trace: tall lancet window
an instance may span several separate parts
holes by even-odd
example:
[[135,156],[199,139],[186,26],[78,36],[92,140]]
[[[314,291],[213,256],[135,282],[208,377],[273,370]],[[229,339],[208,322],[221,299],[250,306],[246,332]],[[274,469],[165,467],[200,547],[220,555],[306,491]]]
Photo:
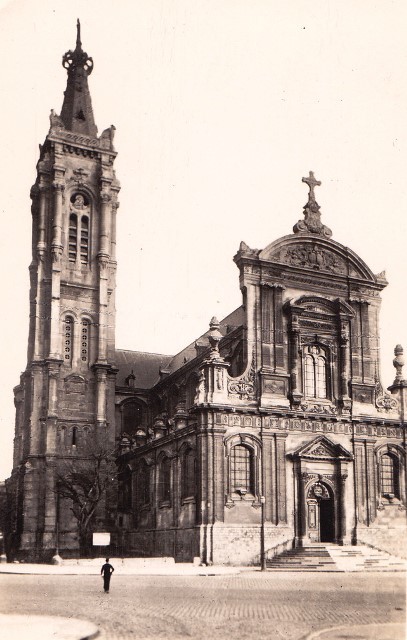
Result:
[[69,260],[78,264],[85,265],[89,263],[90,229],[90,206],[88,198],[79,193],[74,193],[71,197],[71,211],[69,221],[69,239],[68,244]]
[[89,218],[86,216],[82,216],[81,221],[81,235],[80,250],[81,264],[88,264],[89,238]]
[[76,214],[72,213],[69,219],[69,245],[68,249],[69,253],[69,261],[76,262],[77,252],[78,226],[78,219]]
[[324,349],[318,345],[310,345],[305,347],[304,358],[304,389],[306,397],[320,399],[325,399],[328,397],[327,380],[327,357]]

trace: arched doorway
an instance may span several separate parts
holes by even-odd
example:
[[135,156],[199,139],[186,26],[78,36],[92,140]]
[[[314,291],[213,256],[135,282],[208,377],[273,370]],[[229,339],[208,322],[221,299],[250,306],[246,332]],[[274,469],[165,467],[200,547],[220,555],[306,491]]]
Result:
[[312,484],[309,488],[307,494],[307,525],[309,539],[313,542],[335,542],[335,509],[333,492],[329,486],[319,481]]
[[335,539],[334,512],[334,502],[332,497],[327,498],[319,500],[319,516],[320,542],[333,542]]

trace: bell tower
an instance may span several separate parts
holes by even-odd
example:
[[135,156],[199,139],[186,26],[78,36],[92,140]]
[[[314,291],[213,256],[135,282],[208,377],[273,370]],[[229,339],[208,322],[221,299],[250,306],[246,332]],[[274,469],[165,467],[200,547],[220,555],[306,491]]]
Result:
[[[114,127],[107,128],[98,138],[87,78],[93,70],[93,61],[82,48],[80,25],[78,20],[76,47],[64,55],[62,63],[67,72],[67,84],[60,116],[51,111],[49,132],[40,150],[36,181],[31,190],[32,206],[32,261],[30,267],[30,316],[27,365],[19,386],[15,388],[16,426],[12,479],[17,488],[16,529],[20,557],[37,557],[51,555],[58,546],[58,511],[55,487],[56,471],[64,461],[85,455],[85,446],[102,441],[114,442],[115,332],[116,216],[120,186],[114,171],[115,151],[113,145]],[[65,513],[66,548],[75,548],[75,536]]]

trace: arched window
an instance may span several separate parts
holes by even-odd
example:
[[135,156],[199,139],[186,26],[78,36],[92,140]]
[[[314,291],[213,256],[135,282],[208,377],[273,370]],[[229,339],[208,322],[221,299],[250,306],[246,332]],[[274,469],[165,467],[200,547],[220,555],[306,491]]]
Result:
[[182,498],[187,498],[196,496],[196,459],[194,451],[192,449],[188,449],[185,453],[183,457],[182,464],[182,481],[181,485],[182,489]]
[[231,492],[243,495],[247,493],[254,494],[255,492],[254,454],[252,449],[244,445],[240,444],[232,447],[231,452]]
[[64,320],[63,335],[64,333],[64,358],[65,364],[72,365],[73,349],[73,335],[74,321],[71,316],[66,316]]
[[78,222],[77,215],[72,213],[69,219],[69,231],[68,252],[70,261],[75,262],[77,255],[77,246],[78,226]]
[[81,233],[80,248],[80,252],[81,264],[88,264],[89,240],[89,218],[86,216],[82,216],[81,221]]
[[381,494],[385,496],[392,496],[398,498],[400,497],[399,480],[399,468],[398,459],[390,453],[384,453],[380,459],[380,478]]
[[75,262],[77,267],[79,262],[83,265],[88,264],[89,260],[90,221],[90,203],[88,197],[80,193],[75,192],[70,198],[71,206],[71,210],[69,218],[68,247],[69,262]]
[[327,357],[324,349],[318,345],[309,345],[305,347],[304,358],[304,391],[306,397],[320,399],[326,399],[328,396],[327,381]]
[[71,443],[73,447],[75,447],[77,446],[78,436],[78,429],[75,425],[72,429],[72,439]]
[[137,476],[137,493],[139,506],[144,506],[150,503],[150,470],[146,463],[142,460]]
[[119,510],[124,511],[130,511],[132,507],[132,473],[130,468],[127,466],[123,469],[122,469],[118,475],[118,506]]
[[142,421],[142,407],[139,403],[132,401],[127,401],[123,406],[122,431],[130,435],[136,432]]
[[82,324],[81,333],[81,361],[85,363],[89,362],[89,341],[90,323],[88,320],[84,319],[81,324]]
[[171,461],[169,457],[164,457],[161,462],[159,473],[159,497],[161,502],[170,503],[171,495]]

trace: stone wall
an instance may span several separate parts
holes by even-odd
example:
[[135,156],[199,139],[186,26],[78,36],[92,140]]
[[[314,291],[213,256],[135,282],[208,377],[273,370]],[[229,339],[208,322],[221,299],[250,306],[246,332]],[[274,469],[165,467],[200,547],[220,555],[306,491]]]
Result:
[[[245,526],[226,526],[215,524],[212,529],[213,559],[213,564],[244,565],[260,565],[261,528],[261,525]],[[264,534],[265,538],[265,552],[267,557],[273,557],[273,548],[286,542],[288,544],[292,543],[294,537],[292,529],[288,527],[276,527],[266,525]]]

